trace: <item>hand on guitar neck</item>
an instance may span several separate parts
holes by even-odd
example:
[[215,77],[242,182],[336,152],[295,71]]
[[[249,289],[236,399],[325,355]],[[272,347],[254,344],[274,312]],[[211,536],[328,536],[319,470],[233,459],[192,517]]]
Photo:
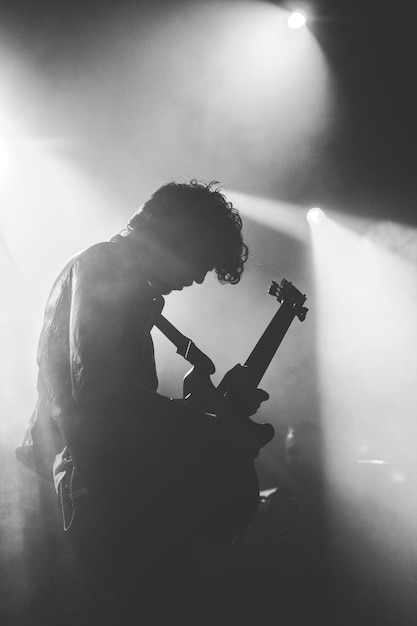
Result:
[[248,418],[256,413],[263,402],[269,399],[269,394],[265,391],[256,387],[252,378],[251,371],[246,367],[238,364],[226,373],[226,374],[217,388],[228,407],[233,413],[243,418]]

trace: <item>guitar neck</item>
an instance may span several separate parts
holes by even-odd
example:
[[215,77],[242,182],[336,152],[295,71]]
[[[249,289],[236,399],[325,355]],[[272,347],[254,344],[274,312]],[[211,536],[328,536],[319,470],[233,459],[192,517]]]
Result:
[[284,302],[278,310],[247,359],[244,365],[248,368],[251,374],[251,378],[254,385],[258,386],[284,337],[296,314],[294,308],[290,306],[286,306]]
[[[308,309],[303,306],[306,299],[305,295],[301,294],[290,282],[283,279],[280,286],[273,280],[269,293],[277,298],[281,305],[247,359],[244,365],[249,370],[251,382],[254,386],[258,386],[293,320],[296,316],[302,321],[304,320]],[[188,338],[177,330],[160,312],[156,317],[155,324],[177,348],[177,352],[193,365],[209,376],[216,371],[212,361]]]

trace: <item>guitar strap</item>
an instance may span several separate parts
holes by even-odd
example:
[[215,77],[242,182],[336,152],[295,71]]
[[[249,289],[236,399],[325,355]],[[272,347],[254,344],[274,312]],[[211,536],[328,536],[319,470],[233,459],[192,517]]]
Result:
[[177,353],[179,354],[191,364],[199,369],[203,373],[210,375],[215,372],[215,367],[210,358],[206,355],[195,345],[193,341],[184,335],[168,320],[161,314],[165,304],[165,299],[155,289],[150,281],[147,282],[150,290],[150,296],[149,307],[154,316],[153,324],[174,344],[177,349]]
[[177,352],[191,364],[196,367],[201,371],[209,375],[213,374],[215,371],[215,367],[211,359],[196,346],[193,341],[184,335],[168,320],[159,312],[153,324],[177,347]]

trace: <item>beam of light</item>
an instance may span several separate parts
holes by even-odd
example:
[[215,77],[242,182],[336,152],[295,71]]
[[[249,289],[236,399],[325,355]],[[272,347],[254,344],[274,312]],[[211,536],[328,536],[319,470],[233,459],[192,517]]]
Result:
[[256,196],[239,192],[233,190],[228,195],[233,203],[244,217],[263,225],[274,231],[287,235],[297,240],[307,242],[309,241],[309,232],[305,222],[305,207],[275,199]]
[[322,405],[322,416],[327,442],[326,470],[329,484],[329,505],[336,535],[347,537],[347,543],[361,551],[377,574],[371,582],[367,577],[367,571],[345,551],[342,556],[361,579],[384,592],[387,606],[395,603],[391,587],[391,576],[405,584],[411,574],[410,563],[417,560],[415,533],[417,521],[415,459],[417,387],[417,328],[415,321],[417,314],[417,264],[405,253],[412,240],[414,251],[417,241],[417,230],[391,225],[377,224],[359,234],[349,230],[333,219],[327,219],[321,227],[311,229],[313,258],[317,291],[318,351]]
[[[98,239],[110,237],[113,220],[109,211],[109,200],[95,189],[85,176],[70,163],[53,143],[21,137],[15,148],[15,160],[13,176],[0,191],[1,197],[0,220],[3,253],[8,255],[21,283],[35,284],[37,290],[42,292],[40,296],[44,302],[56,273],[71,255]],[[32,314],[33,310],[26,307],[24,312]],[[117,231],[124,226],[119,222]]]
[[7,566],[7,588],[14,589],[19,598],[12,594],[4,603],[15,616],[31,595],[32,582],[27,574],[33,567],[31,540],[37,530],[43,533],[40,506],[42,487],[34,474],[16,460],[15,449],[22,441],[25,428],[35,405],[36,397],[36,350],[47,295],[58,273],[68,258],[82,248],[103,238],[107,239],[123,227],[119,218],[114,229],[107,199],[68,161],[55,145],[51,146],[47,141],[33,141],[23,132],[13,137],[14,166],[12,175],[0,187],[0,273],[1,295],[0,322],[0,350],[2,357],[0,363],[0,472],[1,476],[0,551],[2,559],[1,578],[4,573],[3,567]]
[[[291,37],[285,22],[287,14],[284,10],[274,7],[248,5],[231,22],[226,22],[225,39],[218,41],[218,52],[211,60],[217,65],[221,59],[222,68],[226,68],[229,87],[225,91],[224,96],[232,95],[233,102],[239,101],[239,116],[256,114],[259,122],[259,113],[273,115],[275,126],[281,114],[291,111],[291,117],[287,116],[285,126],[297,117],[296,110],[301,91],[311,104],[324,97],[326,76],[324,58],[313,36],[306,30],[302,39]],[[272,114],[271,106],[275,107]],[[315,110],[310,108],[310,114]]]
[[[137,142],[139,157],[142,147],[146,143],[146,167],[172,169],[173,161],[180,172],[212,171],[223,172],[221,180],[238,181],[232,185],[238,187],[242,182],[274,180],[277,185],[302,161],[311,163],[315,140],[333,124],[340,113],[334,106],[336,94],[330,80],[330,71],[320,47],[308,29],[303,29],[296,38],[286,25],[287,11],[266,3],[232,2],[197,3],[193,11],[179,16],[176,10],[164,16],[164,22],[152,24],[152,45],[147,56],[146,34],[140,40],[140,49],[131,51],[135,56],[134,73],[130,67],[115,77],[131,76],[129,91],[137,90],[133,100],[135,107],[138,97],[145,108],[143,121],[132,108],[119,124],[129,126],[130,140]],[[155,81],[171,98],[151,99]],[[166,43],[171,46],[170,65],[166,65]],[[181,155],[181,145],[187,148]],[[134,115],[134,123],[127,122]],[[217,46],[211,45],[214,37]]]
[[306,17],[303,12],[297,11],[293,11],[288,17],[287,22],[288,26],[292,29],[297,30],[304,27],[305,26],[307,22]]
[[[0,313],[0,325],[8,330],[2,336],[2,352],[4,356],[0,368],[2,384],[0,394],[0,408],[3,414],[12,416],[2,422],[9,438],[18,437],[30,412],[36,388],[36,346],[40,330],[47,296],[57,275],[70,257],[80,250],[98,241],[106,239],[122,229],[125,224],[113,220],[107,198],[93,187],[86,177],[67,161],[54,145],[51,149],[47,142],[30,140],[22,135],[15,143],[15,159],[13,176],[0,189],[0,273],[2,288],[2,305]],[[20,350],[20,366],[17,372],[13,367],[15,346],[20,344],[24,334],[26,351]],[[9,390],[14,390],[15,410],[6,407]],[[16,393],[15,383],[18,379],[25,388],[21,393]],[[26,353],[32,355],[23,368]]]
[[[213,0],[209,3],[195,2],[191,11],[182,2],[169,4],[163,14],[152,9],[145,20],[136,5],[121,9],[118,20],[97,25],[97,39],[85,37],[85,63],[74,62],[74,55],[64,48],[42,77],[47,93],[36,85],[33,73],[20,71],[10,82],[22,110],[31,103],[26,93],[36,91],[32,115],[39,118],[45,129],[49,122],[85,139],[83,158],[95,152],[96,170],[125,197],[128,187],[137,195],[137,172],[147,172],[143,176],[149,192],[153,190],[153,181],[165,182],[168,177],[205,175],[210,172],[237,188],[246,181],[250,192],[251,181],[285,183],[290,171],[310,171],[313,158],[317,162],[317,141],[337,120],[341,109],[335,107],[336,92],[330,79],[331,72],[321,49],[309,29],[302,29],[295,37],[285,24],[288,11],[264,2],[222,2]],[[72,89],[62,89],[63,81],[53,78],[65,75]],[[112,46],[107,45],[108,27],[112,37]],[[63,68],[59,66],[60,59],[66,61]],[[108,124],[109,115],[116,123]]]

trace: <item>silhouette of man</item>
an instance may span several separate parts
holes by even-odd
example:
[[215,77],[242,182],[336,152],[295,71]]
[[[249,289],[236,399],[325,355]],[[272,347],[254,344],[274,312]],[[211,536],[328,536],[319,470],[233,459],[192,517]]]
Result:
[[[124,610],[130,621],[132,613],[145,618],[144,624],[163,623],[174,617],[197,624],[202,616],[196,615],[198,592],[193,543],[195,537],[222,542],[247,524],[259,503],[254,461],[260,446],[238,422],[196,408],[190,401],[167,398],[157,393],[158,382],[150,331],[162,308],[166,294],[203,281],[207,273],[214,270],[221,283],[239,283],[249,251],[243,241],[241,216],[214,183],[207,184],[194,180],[188,183],[171,182],[159,188],[130,220],[126,229],[108,241],[91,246],[71,259],[56,280],[48,300],[38,350],[38,401],[30,424],[40,472],[52,472],[65,529],[70,535],[107,593],[100,619],[114,620]],[[268,395],[263,390],[246,388],[244,401],[236,392],[229,402],[234,414],[244,418],[254,414]]]

